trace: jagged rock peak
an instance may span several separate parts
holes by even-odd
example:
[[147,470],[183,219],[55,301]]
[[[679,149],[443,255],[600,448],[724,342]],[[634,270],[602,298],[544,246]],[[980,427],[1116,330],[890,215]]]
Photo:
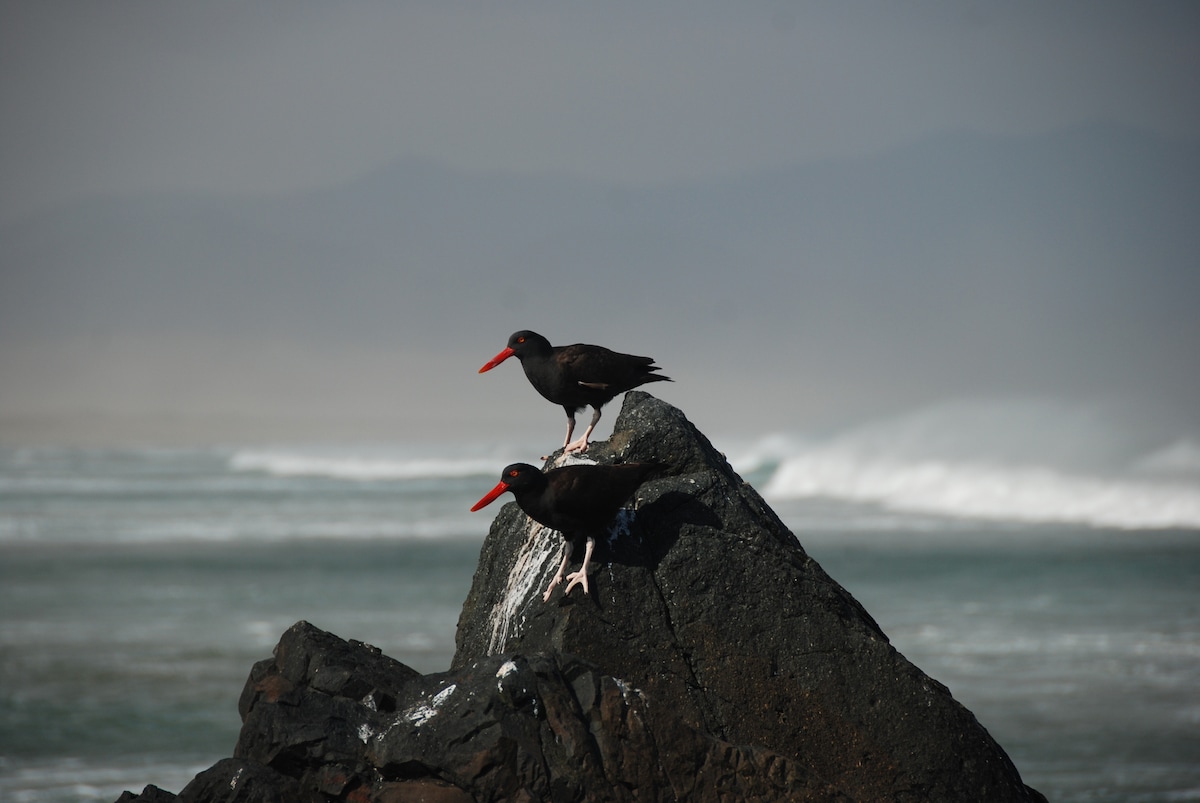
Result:
[[679,410],[641,391],[628,392],[610,440],[593,444],[588,457],[601,462],[666,462],[666,471],[643,484],[596,551],[591,594],[556,595],[544,604],[541,592],[558,564],[559,535],[531,523],[514,503],[504,505],[492,524],[458,625],[457,650],[450,672],[422,675],[361,642],[345,641],[302,621],[284,633],[271,658],[254,665],[238,705],[244,724],[233,755],[197,776],[177,797],[153,786],[120,801],[266,803],[333,801],[383,803],[416,800],[432,803],[642,801],[1045,801],[1025,785],[1006,754],[948,690],[900,656],[868,613],[809,556],[772,510]]
[[767,748],[802,764],[849,797],[864,800],[1035,800],[1004,752],[950,692],[899,654],[866,610],[810,557],[780,519],[680,410],[642,391],[628,392],[609,441],[594,443],[587,457],[598,462],[660,461],[670,468],[641,487],[630,510],[616,520],[606,543],[597,544],[590,595],[554,596],[545,604],[540,593],[557,567],[559,538],[508,504],[499,513],[482,548],[480,562],[459,621],[454,667],[497,653],[536,652],[575,654],[644,691],[652,717],[662,711],[715,738]]

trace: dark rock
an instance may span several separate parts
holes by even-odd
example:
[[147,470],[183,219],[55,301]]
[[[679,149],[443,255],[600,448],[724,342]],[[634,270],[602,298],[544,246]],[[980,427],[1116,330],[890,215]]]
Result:
[[176,803],[178,797],[173,793],[163,790],[156,786],[151,784],[146,786],[140,794],[135,794],[129,791],[123,792],[121,796],[117,799],[116,803]]
[[636,513],[620,520],[608,544],[597,544],[591,597],[557,595],[544,604],[540,595],[556,568],[558,536],[531,523],[511,502],[500,511],[482,549],[480,563],[458,624],[456,668],[486,655],[520,651],[573,654],[643,690],[654,718],[660,714],[730,743],[758,745],[798,763],[854,799],[1034,801],[1041,796],[1024,786],[1015,767],[974,716],[941,685],[904,659],[858,602],[822,570],[754,490],[745,484],[679,410],[639,390],[628,393],[609,442],[593,444],[589,457],[600,462],[660,461],[670,465],[666,476],[648,482],[638,491]]
[[223,760],[196,776],[180,793],[177,799],[179,803],[294,803],[300,799],[298,786],[294,780],[260,764],[232,758]]
[[653,460],[670,464],[666,475],[642,485],[636,513],[621,516],[610,540],[597,546],[591,596],[540,598],[557,565],[561,538],[531,524],[513,503],[502,508],[482,549],[480,564],[459,621],[456,656],[449,672],[421,675],[369,645],[341,639],[301,621],[284,633],[271,658],[253,666],[238,704],[244,725],[232,756],[196,777],[177,797],[152,786],[121,801],[257,803],[339,801],[358,803],[438,803],[626,801],[1037,801],[1001,749],[947,690],[902,658],[862,607],[809,558],[791,533],[678,410],[638,391],[628,394],[610,441],[592,445],[591,458],[607,461]]
[[735,746],[701,733],[675,720],[660,732],[652,729],[642,692],[574,657],[559,655],[506,655],[482,659],[442,677],[428,691],[427,701],[393,722],[374,739],[368,754],[385,778],[405,773],[430,772],[471,793],[482,802],[521,799],[553,801],[696,800],[841,800],[836,791],[813,777],[803,767],[769,751]]
[[[233,756],[268,765],[291,777],[299,778],[313,767],[359,760],[363,745],[359,729],[363,724],[362,711],[385,715],[396,710],[397,702],[411,686],[424,680],[419,673],[362,642],[346,641],[302,622],[287,630],[276,647],[273,658],[254,665],[238,705],[244,724]],[[328,786],[335,782],[326,778],[322,784]]]
[[[847,799],[800,764],[767,749],[732,745],[668,717],[650,718],[642,692],[579,659],[562,655],[501,655],[484,658],[450,672],[423,676],[389,660],[367,644],[344,642],[302,621],[283,634],[274,659],[256,664],[242,697],[244,725],[233,757],[198,775],[178,796],[179,803],[283,803],[287,801],[354,801],[365,803],[421,800],[448,803],[507,801],[841,801]],[[330,685],[330,666],[354,666],[363,669]],[[372,701],[382,691],[396,704],[383,712]]]

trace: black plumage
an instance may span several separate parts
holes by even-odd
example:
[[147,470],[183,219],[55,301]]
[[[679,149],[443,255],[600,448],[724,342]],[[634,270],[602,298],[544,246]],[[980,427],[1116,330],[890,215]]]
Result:
[[[601,346],[582,344],[553,347],[546,338],[532,331],[524,330],[512,334],[505,349],[479,369],[480,373],[486,372],[510,357],[517,356],[530,383],[544,398],[563,407],[569,420],[563,449],[568,452],[587,450],[589,439],[601,416],[601,408],[619,394],[648,383],[672,380],[655,372],[660,370],[653,358],[619,353]],[[580,439],[572,443],[576,412],[590,405],[594,411],[591,422]]]
[[604,535],[622,506],[643,482],[662,467],[659,463],[635,463],[612,465],[568,465],[544,472],[529,464],[515,462],[502,471],[500,482],[470,509],[476,512],[505,492],[512,492],[518,505],[530,518],[561,533],[564,539],[563,558],[557,573],[544,592],[543,599],[548,600],[552,591],[562,580],[576,541],[586,540],[585,553],[581,569],[566,576],[566,595],[577,584],[581,584],[586,595],[589,591],[587,573],[596,538]]

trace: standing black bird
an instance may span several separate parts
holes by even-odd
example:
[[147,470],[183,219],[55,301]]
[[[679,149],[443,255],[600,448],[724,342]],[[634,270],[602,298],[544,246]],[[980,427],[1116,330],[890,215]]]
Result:
[[569,465],[543,472],[530,464],[514,463],[503,469],[500,482],[470,509],[474,512],[489,504],[504,492],[512,491],[518,505],[530,518],[561,533],[564,539],[563,555],[558,571],[544,592],[543,600],[548,601],[552,591],[562,580],[577,540],[586,539],[583,563],[579,571],[566,575],[567,584],[564,596],[577,584],[581,584],[586,595],[589,591],[587,574],[597,535],[603,536],[622,505],[649,476],[662,467],[659,463],[634,463],[615,465]]
[[[654,359],[615,352],[601,346],[582,344],[555,347],[544,337],[532,331],[524,330],[514,333],[509,339],[507,347],[479,369],[479,373],[486,372],[513,355],[518,358],[530,383],[544,398],[563,407],[568,417],[568,424],[564,447],[567,452],[586,451],[590,437],[601,416],[601,407],[620,394],[649,382],[670,381],[669,377],[653,373],[661,369],[653,365]],[[572,444],[571,439],[575,425],[575,412],[590,405],[594,410],[591,422],[581,439]]]

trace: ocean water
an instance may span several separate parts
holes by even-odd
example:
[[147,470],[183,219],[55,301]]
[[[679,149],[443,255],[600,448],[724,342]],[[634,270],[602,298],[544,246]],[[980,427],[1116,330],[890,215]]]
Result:
[[[70,449],[0,448],[0,801],[108,801],[151,782],[176,792],[197,772],[231,753],[239,729],[236,702],[252,663],[266,657],[282,631],[299,619],[372,645],[424,672],[443,670],[449,665],[458,614],[494,511],[468,512],[506,463],[532,457],[514,445],[435,448],[398,445]],[[1055,801],[1200,801],[1200,446],[1193,433],[1140,427],[1039,403],[943,405],[824,435],[787,435],[714,442],[767,498],[814,557],[864,604],[900,650],[968,706],[1012,757],[1026,781]]]

